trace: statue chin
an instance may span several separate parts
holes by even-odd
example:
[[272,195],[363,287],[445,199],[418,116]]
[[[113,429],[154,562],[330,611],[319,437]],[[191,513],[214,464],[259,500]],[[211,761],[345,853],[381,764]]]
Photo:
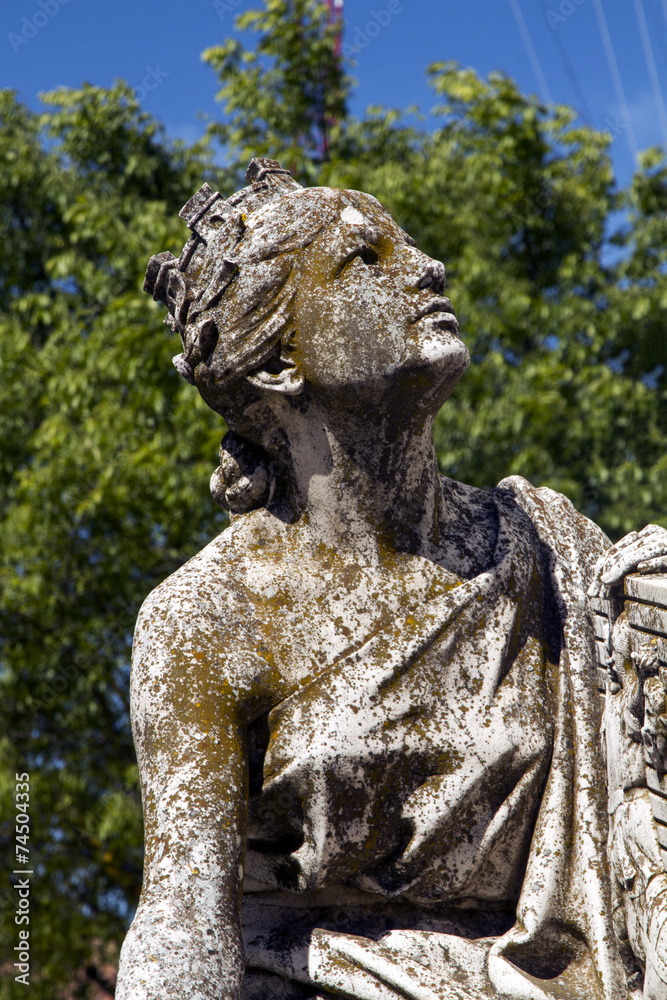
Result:
[[454,387],[467,369],[470,363],[470,356],[467,345],[456,335],[438,330],[421,340],[419,347],[419,354],[425,365],[430,367],[441,376],[442,380]]
[[470,364],[470,355],[467,347],[461,339],[450,334],[438,331],[434,334],[421,338],[418,347],[405,358],[400,366],[390,366],[387,376],[392,382],[387,405],[390,410],[395,408],[396,401],[412,394],[416,397],[413,402],[416,406],[420,401],[436,413],[452,394]]

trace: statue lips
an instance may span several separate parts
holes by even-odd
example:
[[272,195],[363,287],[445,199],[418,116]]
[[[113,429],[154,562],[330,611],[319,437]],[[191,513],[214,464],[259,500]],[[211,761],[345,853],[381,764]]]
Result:
[[431,301],[428,306],[418,312],[412,321],[413,324],[424,318],[431,316],[439,316],[438,322],[440,326],[459,336],[459,325],[454,312],[450,300],[446,298],[439,298]]

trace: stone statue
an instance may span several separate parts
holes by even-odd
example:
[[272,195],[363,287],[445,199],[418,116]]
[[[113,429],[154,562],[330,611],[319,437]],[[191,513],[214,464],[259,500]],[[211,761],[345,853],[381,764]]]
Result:
[[[614,546],[562,496],[514,476],[487,492],[439,476],[431,434],[433,419],[470,363],[445,286],[445,267],[425,255],[374,198],[361,192],[301,187],[273,160],[253,160],[244,189],[225,200],[205,184],[180,213],[193,233],[178,260],[167,253],[151,258],[145,288],[166,305],[184,347],[174,365],[228,425],[211,493],[232,514],[230,527],[148,596],[137,621],[131,686],[134,737],[141,772],[146,834],[145,875],[141,901],[122,951],[117,1000],[295,1000],[305,998],[480,1000],[503,996],[529,1000],[664,1000],[667,996],[667,877],[647,796],[645,767],[612,737],[614,826],[607,854],[608,802],[594,629],[586,599],[587,587],[600,608],[627,573],[667,570],[667,531],[654,525]],[[605,725],[619,727],[634,704],[630,680]],[[620,670],[611,635],[605,647],[610,677]]]

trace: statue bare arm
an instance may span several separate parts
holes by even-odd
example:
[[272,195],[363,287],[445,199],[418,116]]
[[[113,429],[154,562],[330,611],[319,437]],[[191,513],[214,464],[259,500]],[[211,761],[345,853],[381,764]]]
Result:
[[238,691],[229,671],[219,632],[191,607],[184,616],[176,601],[149,599],[140,614],[135,637],[131,689],[134,736],[141,774],[146,837],[144,880],[139,907],[122,950],[117,1000],[235,1000],[240,996],[244,965],[239,916],[245,831],[246,791],[245,738],[238,707]]

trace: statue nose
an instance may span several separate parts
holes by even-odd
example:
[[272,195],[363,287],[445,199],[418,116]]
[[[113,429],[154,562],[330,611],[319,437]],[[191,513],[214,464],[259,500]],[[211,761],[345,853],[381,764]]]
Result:
[[428,265],[422,269],[417,285],[420,290],[430,288],[437,294],[443,294],[446,280],[446,273],[444,265],[436,261],[429,261]]

